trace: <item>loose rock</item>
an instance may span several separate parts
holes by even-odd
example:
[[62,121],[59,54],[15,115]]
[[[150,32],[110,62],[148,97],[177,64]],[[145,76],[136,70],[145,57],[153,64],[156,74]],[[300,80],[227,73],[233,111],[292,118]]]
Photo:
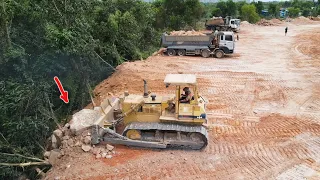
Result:
[[100,153],[100,149],[98,148],[92,148],[92,152],[95,156],[96,155]]
[[62,139],[63,135],[63,132],[59,129],[55,129],[57,130],[53,131],[53,133],[57,138]]
[[70,136],[67,135],[63,137],[63,140],[67,140],[70,139]]
[[44,154],[44,157],[47,158],[49,157],[51,152],[50,151],[46,151]]
[[90,144],[91,142],[91,136],[86,136],[84,139],[84,143],[86,144]]
[[107,153],[103,153],[101,154],[102,158],[105,158],[107,155]]
[[64,127],[69,129],[70,128],[70,124],[68,123],[66,123]]
[[101,158],[101,154],[97,154],[96,157],[97,159]]
[[91,146],[89,145],[82,145],[82,150],[86,152],[87,152],[91,150]]
[[65,127],[64,126],[63,131],[64,135],[67,136],[71,136],[72,134],[71,130]]
[[107,160],[108,159],[112,158],[112,155],[106,155]]
[[55,135],[53,135],[51,136],[52,148],[55,149],[59,148],[58,142]]
[[56,149],[52,150],[51,150],[49,158],[49,162],[51,165],[55,165],[57,160],[60,155],[60,150]]
[[78,146],[76,147],[81,146],[81,144],[78,140],[75,144],[75,146]]
[[107,150],[112,151],[114,148],[114,146],[107,144],[106,146]]
[[67,140],[63,140],[62,143],[62,147],[64,148],[68,147],[68,143]]
[[69,146],[73,146],[74,144],[74,143],[73,139],[69,139],[67,142]]

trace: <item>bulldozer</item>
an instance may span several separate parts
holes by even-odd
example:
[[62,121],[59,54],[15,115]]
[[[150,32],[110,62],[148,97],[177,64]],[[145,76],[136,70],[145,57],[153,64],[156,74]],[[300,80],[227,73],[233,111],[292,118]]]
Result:
[[[208,142],[208,133],[203,123],[207,123],[206,106],[208,100],[200,95],[198,91],[197,80],[195,74],[167,74],[164,80],[164,84],[167,88],[172,87],[176,93],[163,96],[157,96],[148,90],[147,83],[144,79],[144,89],[143,94],[130,94],[126,91],[119,99],[119,107],[113,110],[114,120],[110,121],[109,119],[105,120],[103,126],[98,124],[92,125],[92,144],[97,144],[101,142],[131,146],[151,148],[167,148],[172,147],[185,148],[199,150],[205,148]],[[194,93],[192,97],[189,101],[183,103],[179,101],[183,95],[181,92],[186,86]],[[119,133],[120,127],[125,127]]]

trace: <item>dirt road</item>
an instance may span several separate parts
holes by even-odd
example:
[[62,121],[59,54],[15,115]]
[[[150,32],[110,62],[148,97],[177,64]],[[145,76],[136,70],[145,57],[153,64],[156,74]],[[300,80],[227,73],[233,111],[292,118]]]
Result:
[[[130,93],[143,93],[143,78],[148,81],[149,89],[158,94],[164,94],[168,91],[162,82],[167,73],[194,73],[198,77],[200,92],[210,100],[208,107],[210,134],[210,141],[206,149],[200,152],[196,151],[168,150],[147,150],[116,146],[117,154],[112,159],[96,160],[93,155],[79,152],[75,152],[61,159],[61,163],[48,174],[47,179],[53,179],[58,176],[62,179],[190,179],[301,179],[305,178],[320,179],[320,51],[320,23],[310,25],[289,23],[278,26],[244,26],[239,34],[240,39],[236,44],[236,54],[222,59],[194,57],[175,57],[159,56],[151,57],[147,60],[123,64],[117,68],[119,71],[96,87],[95,92],[100,97],[95,100],[106,97],[109,91],[115,94],[122,94],[124,90],[128,89]],[[285,25],[289,27],[288,35],[284,36]],[[173,94],[173,89],[168,92]]]

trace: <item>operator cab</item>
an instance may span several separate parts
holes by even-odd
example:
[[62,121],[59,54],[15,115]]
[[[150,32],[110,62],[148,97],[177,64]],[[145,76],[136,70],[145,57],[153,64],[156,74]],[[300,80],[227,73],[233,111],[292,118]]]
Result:
[[[173,100],[169,103],[167,113],[165,113],[160,116],[160,120],[165,121],[169,120],[173,121],[190,122],[202,123],[206,122],[206,118],[205,105],[207,102],[203,97],[198,94],[198,90],[197,85],[196,76],[192,74],[168,74],[165,79],[164,82],[167,87],[171,86],[175,86],[175,96]],[[190,95],[190,101],[186,102],[180,102],[182,95],[182,91],[186,88],[184,87],[188,87],[193,96],[193,99]]]

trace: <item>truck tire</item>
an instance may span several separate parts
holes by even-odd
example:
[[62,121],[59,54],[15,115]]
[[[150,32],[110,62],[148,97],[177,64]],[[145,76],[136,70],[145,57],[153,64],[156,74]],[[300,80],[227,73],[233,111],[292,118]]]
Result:
[[215,56],[218,58],[223,58],[224,56],[224,52],[221,50],[216,50],[215,52]]
[[210,57],[210,53],[211,53],[209,49],[203,49],[201,53],[202,57],[206,58]]
[[176,51],[173,49],[168,49],[167,52],[168,56],[175,56],[176,55]]
[[186,52],[185,50],[181,49],[180,48],[177,52],[177,55],[180,56],[185,56]]

